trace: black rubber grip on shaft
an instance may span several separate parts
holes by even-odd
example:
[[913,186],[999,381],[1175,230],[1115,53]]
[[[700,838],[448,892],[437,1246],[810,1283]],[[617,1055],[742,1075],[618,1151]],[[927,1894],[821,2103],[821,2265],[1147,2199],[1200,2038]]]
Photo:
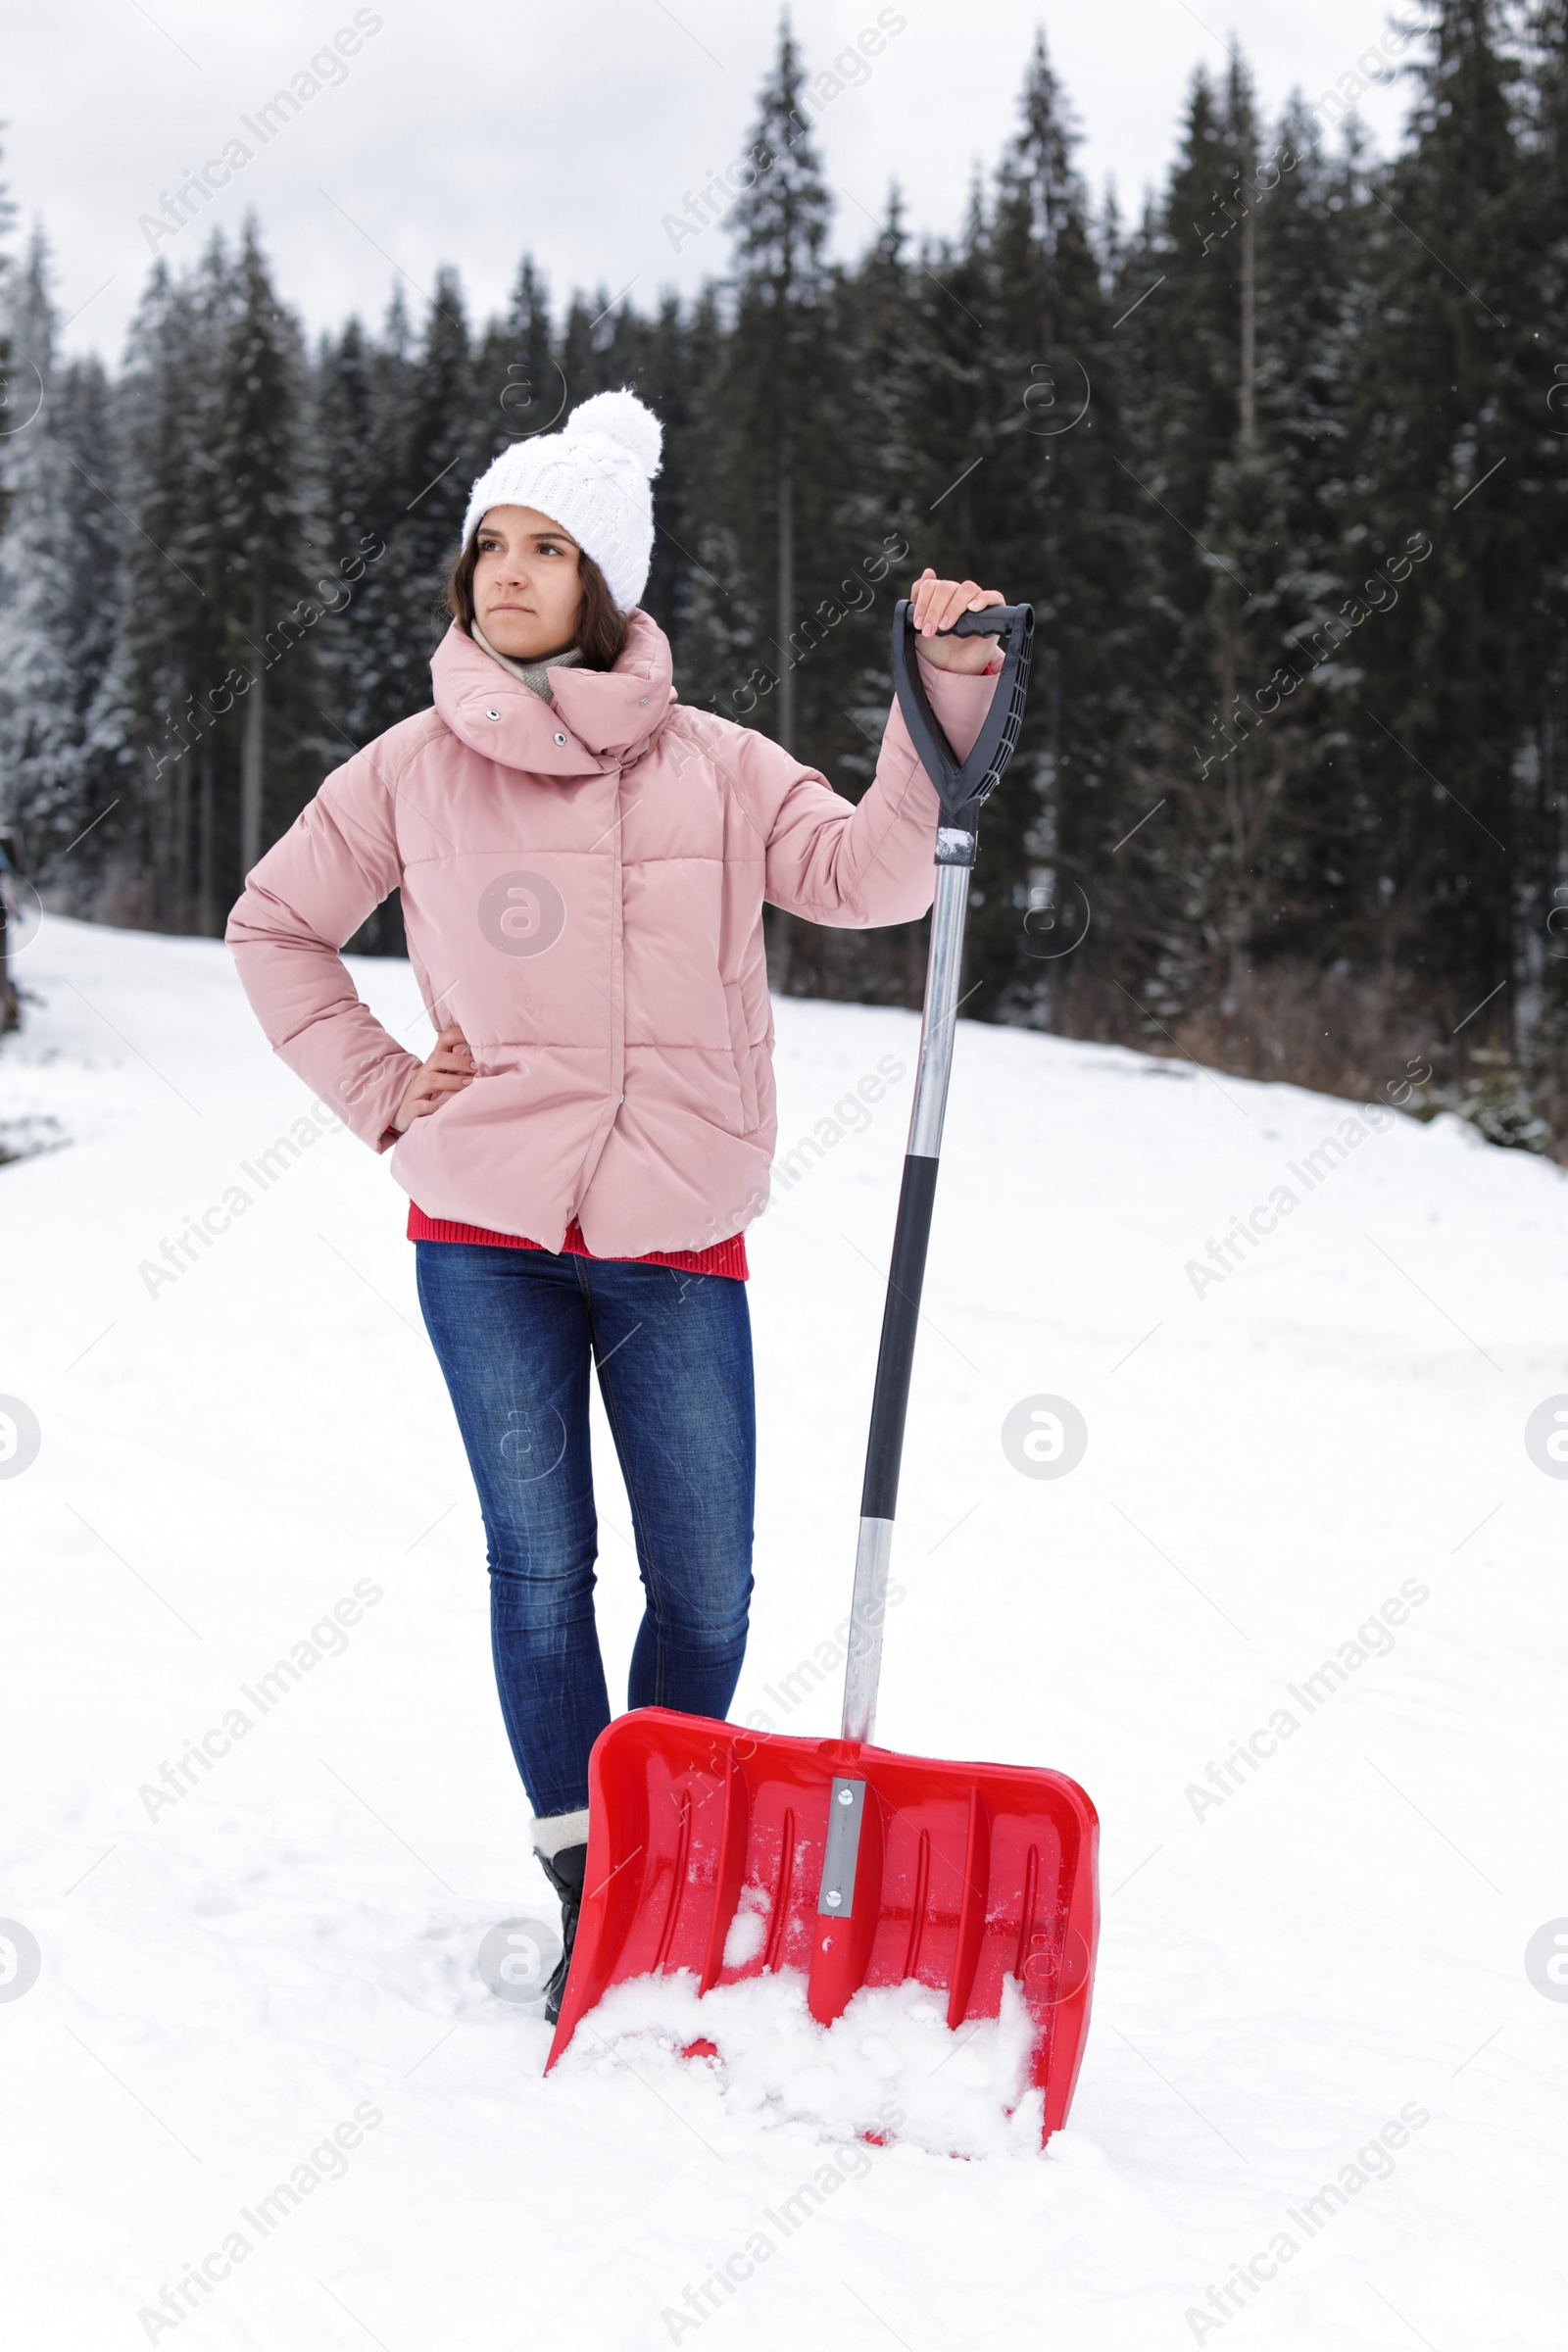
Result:
[[937,1157],[908,1155],[905,1161],[875,1381],[860,1516],[894,1519],[920,1302],[939,1166]]

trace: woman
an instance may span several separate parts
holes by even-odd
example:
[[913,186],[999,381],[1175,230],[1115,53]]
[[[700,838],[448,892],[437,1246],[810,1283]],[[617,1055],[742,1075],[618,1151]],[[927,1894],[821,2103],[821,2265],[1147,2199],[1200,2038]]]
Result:
[[[488,1542],[494,1659],[506,1728],[533,1809],[532,1845],[563,1901],[564,1956],[547,1991],[553,2020],[565,1980],[586,1860],[588,1750],[611,1716],[593,1613],[596,1526],[590,1466],[589,1367],[594,1364],[631,1507],[646,1606],[631,1664],[628,1701],[724,1717],[741,1669],[750,1596],[756,1434],[743,1231],[765,1202],[776,1125],[761,911],[764,899],[815,922],[856,926],[909,921],[931,905],[938,803],[895,707],[872,786],[855,807],[767,737],[676,702],[666,637],[638,606],[651,560],[662,428],[632,393],[614,390],[584,402],[558,435],[514,443],[474,482],[448,595],[453,620],[432,661],[434,706],[393,727],[336,771],[249,877],[226,929],[245,988],[276,1052],[378,1152],[410,1196],[420,1302],[475,1478]],[[938,638],[937,629],[1001,594],[926,573],[911,590],[930,702],[960,757],[974,742],[990,700],[994,640]],[[422,1063],[359,1000],[338,951],[392,889],[400,888],[411,959],[438,1039]]]

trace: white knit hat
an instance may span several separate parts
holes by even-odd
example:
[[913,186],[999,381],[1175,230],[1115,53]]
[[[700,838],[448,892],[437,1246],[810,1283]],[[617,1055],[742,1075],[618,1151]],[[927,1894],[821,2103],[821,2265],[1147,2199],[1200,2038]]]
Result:
[[520,440],[503,451],[473,483],[464,522],[464,548],[487,510],[502,505],[525,506],[541,512],[567,531],[602,569],[617,609],[626,613],[636,605],[647,583],[654,539],[651,480],[660,471],[662,432],[657,416],[630,390],[618,389],[596,394],[577,408],[558,434]]

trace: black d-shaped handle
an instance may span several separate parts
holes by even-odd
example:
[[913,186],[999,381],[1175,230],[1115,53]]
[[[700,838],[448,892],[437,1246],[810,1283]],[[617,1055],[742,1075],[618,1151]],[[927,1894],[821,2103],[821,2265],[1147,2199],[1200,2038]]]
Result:
[[944,635],[998,635],[1004,640],[1004,665],[985,723],[967,759],[959,762],[933,711],[919,672],[910,600],[897,602],[891,638],[897,698],[914,747],[941,802],[943,833],[962,837],[949,842],[938,836],[938,863],[973,863],[979,809],[999,782],[1019,739],[1031,662],[1034,616],[1032,605],[999,606],[962,613]]

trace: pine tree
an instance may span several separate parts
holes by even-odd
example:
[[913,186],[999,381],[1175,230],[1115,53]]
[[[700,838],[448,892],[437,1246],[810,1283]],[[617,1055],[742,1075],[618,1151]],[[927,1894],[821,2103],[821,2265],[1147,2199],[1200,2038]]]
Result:
[[113,385],[95,355],[58,369],[54,428],[73,477],[72,539],[75,590],[70,657],[77,710],[79,794],[85,829],[65,855],[70,861],[62,876],[63,900],[80,914],[98,910],[106,877],[122,868],[130,816],[134,762],[116,654],[122,596],[122,556],[125,522],[112,490],[116,454]]
[[[11,296],[11,281],[14,266],[9,255],[0,249],[0,427],[8,437],[17,430],[19,417],[24,413],[30,393],[15,380],[13,370],[14,356],[4,321]],[[10,234],[16,218],[16,209],[4,181],[0,179],[0,246]],[[0,533],[5,529],[8,507],[8,496],[3,471],[0,471]]]
[[57,359],[47,248],[39,234],[14,286],[13,335],[19,397],[11,413],[20,420],[0,445],[0,469],[10,494],[10,528],[0,539],[0,790],[26,864],[60,906],[86,913],[122,837],[123,740],[109,685],[120,596],[120,517],[111,486],[115,464],[108,384],[96,359],[63,364]]
[[572,394],[556,355],[547,286],[531,256],[523,257],[506,316],[488,326],[480,341],[474,373],[482,393],[475,451],[476,471],[514,441],[561,428],[569,410],[584,394]]
[[1346,595],[1341,549],[1356,346],[1366,308],[1366,172],[1353,127],[1337,155],[1327,153],[1299,98],[1293,98],[1256,174],[1256,401],[1260,446],[1269,464],[1264,487],[1279,544],[1272,556],[1268,610],[1278,679],[1265,666],[1248,686],[1249,727],[1278,755],[1285,790],[1271,829],[1266,919],[1252,926],[1253,967],[1280,964],[1279,981],[1349,959],[1374,968],[1381,958],[1351,878],[1363,817],[1351,768],[1329,750],[1335,717],[1319,655]]
[[1101,994],[1134,905],[1111,851],[1147,807],[1128,731],[1128,588],[1137,539],[1126,518],[1132,491],[1114,461],[1122,442],[1120,363],[1085,189],[1071,160],[1078,133],[1040,34],[1025,75],[1017,129],[1003,158],[990,214],[976,234],[984,288],[981,400],[966,481],[972,536],[947,548],[948,561],[1036,606],[1036,684],[1021,751],[983,830],[969,964],[988,984],[974,1000],[979,1014],[1055,1023],[1072,995]]
[[716,320],[711,301],[691,314],[669,293],[643,329],[637,350],[626,353],[631,365],[626,379],[659,415],[663,431],[662,465],[655,495],[655,540],[650,577],[641,603],[670,635],[680,661],[680,620],[683,585],[696,561],[695,550],[711,504],[706,425],[709,396],[716,365]]
[[[859,266],[844,273],[834,290],[833,336],[845,356],[844,373],[854,395],[843,402],[841,430],[847,476],[842,509],[852,586],[840,585],[841,602],[854,597],[858,608],[837,633],[845,656],[833,677],[849,726],[835,752],[834,781],[857,797],[871,782],[889,702],[889,641],[893,604],[909,588],[913,547],[928,516],[916,494],[922,471],[921,368],[914,282],[919,269],[909,251],[901,191],[894,185],[875,237]],[[889,980],[899,973],[902,948],[906,974],[901,994],[918,996],[923,980],[923,924],[905,943],[888,942]]]
[[[832,206],[811,125],[818,109],[786,15],[747,146],[747,179],[722,216],[732,246],[732,273],[723,286],[729,328],[709,408],[714,426],[708,457],[712,517],[704,541],[713,580],[705,595],[720,624],[709,644],[727,639],[741,659],[734,673],[709,690],[718,710],[767,730],[787,749],[834,774],[841,755],[861,740],[843,710],[837,676],[845,652],[833,640],[843,607],[831,592],[858,551],[844,540],[843,517],[851,483],[845,461],[843,356],[834,339],[833,272],[824,252]],[[853,950],[840,940],[811,941],[811,927],[777,912],[768,917],[774,985],[789,991],[823,987],[823,968]]]
[[346,758],[375,733],[375,684],[367,608],[373,591],[373,571],[389,526],[385,450],[379,434],[372,355],[360,319],[352,318],[338,338],[325,337],[318,355],[313,380],[318,506],[325,562],[338,569],[343,603],[321,623],[319,655],[320,713],[329,745]]
[[39,233],[15,283],[10,324],[15,355],[15,422],[0,446],[0,474],[8,493],[11,528],[0,539],[0,785],[28,868],[59,905],[83,912],[92,905],[94,884],[119,837],[114,805],[120,797],[119,745],[99,702],[110,664],[119,601],[119,517],[109,484],[114,465],[108,384],[97,361],[59,363],[46,244]]
[[[724,406],[724,368],[727,344],[716,292],[710,285],[686,315],[685,343],[689,411],[666,437],[665,469],[676,483],[681,518],[656,535],[656,569],[648,592],[670,610],[676,685],[684,700],[736,716],[737,686],[753,670],[769,625],[773,573],[754,578],[728,514],[724,476],[734,458],[729,439],[731,422]],[[655,487],[658,508],[664,508],[665,473]],[[753,694],[747,715],[759,706]]]
[[1224,129],[1235,174],[1224,208],[1241,216],[1225,236],[1233,242],[1235,431],[1231,448],[1213,469],[1202,538],[1214,557],[1194,642],[1201,651],[1215,716],[1199,737],[1198,769],[1177,808],[1207,849],[1207,869],[1200,886],[1200,917],[1209,951],[1207,975],[1223,1018],[1238,1025],[1238,1045],[1246,1047],[1252,1015],[1248,1002],[1253,959],[1269,916],[1299,750],[1285,700],[1284,640],[1292,618],[1286,521],[1290,469],[1259,398],[1259,325],[1273,326],[1280,309],[1266,278],[1271,242],[1259,229],[1274,189],[1262,165],[1254,95],[1238,54],[1227,79]]
[[[1529,415],[1535,307],[1527,285],[1517,199],[1521,179],[1514,125],[1515,68],[1501,45],[1492,0],[1441,0],[1418,64],[1411,142],[1373,189],[1372,310],[1364,337],[1345,517],[1350,603],[1344,613],[1348,746],[1376,810],[1372,870],[1357,877],[1363,900],[1385,890],[1398,923],[1401,953],[1450,1031],[1477,1024],[1460,1048],[1508,1039],[1521,954],[1517,930],[1521,859],[1514,767],[1536,651],[1531,532],[1519,509],[1519,484],[1540,426]],[[1357,618],[1376,566],[1397,583],[1401,609],[1362,624]]]
[[79,552],[74,527],[77,486],[58,430],[54,314],[47,287],[47,254],[40,235],[35,235],[17,280],[6,322],[16,399],[6,413],[17,417],[4,444],[8,523],[0,545],[0,830],[15,834],[24,869],[39,879],[51,879],[66,849],[87,822],[81,758],[83,693],[73,656],[83,636],[84,601],[95,594],[94,582],[78,574]]
[[792,647],[814,581],[808,547],[820,539],[831,512],[831,492],[816,465],[831,444],[825,416],[834,368],[825,325],[829,269],[823,254],[832,205],[810,127],[804,66],[786,17],[748,145],[755,174],[725,216],[734,244],[734,308],[722,398],[730,425],[723,506],[744,561],[755,573],[772,569],[772,624],[758,651],[758,671],[772,678],[765,719],[787,750],[798,749],[801,716]]
[[238,749],[232,685],[228,685],[221,573],[218,444],[221,412],[220,350],[227,327],[231,289],[226,254],[215,237],[198,271],[177,282],[161,260],[155,265],[131,329],[126,368],[117,392],[119,499],[128,522],[122,541],[122,593],[115,660],[130,758],[125,863],[110,911],[119,919],[178,929],[217,927],[216,844],[219,767],[237,785]]
[[1266,977],[1319,920],[1329,878],[1320,871],[1332,793],[1320,775],[1321,689],[1301,684],[1315,658],[1297,651],[1338,592],[1333,496],[1343,465],[1354,237],[1340,221],[1355,196],[1353,172],[1319,157],[1296,102],[1272,138],[1262,132],[1248,72],[1236,53],[1222,88],[1200,74],[1191,90],[1184,143],[1164,201],[1127,249],[1118,298],[1128,337],[1130,452],[1122,464],[1139,496],[1150,596],[1141,629],[1143,662],[1159,682],[1145,736],[1144,774],[1160,808],[1134,856],[1153,884],[1147,971],[1118,984],[1143,1008],[1147,1040],[1182,1034],[1243,1066],[1270,1066],[1263,1035],[1276,1020],[1278,989],[1297,990],[1298,976]]
[[437,273],[419,351],[410,359],[399,353],[388,374],[388,441],[396,446],[394,507],[386,556],[377,566],[377,585],[383,600],[377,672],[381,728],[430,704],[430,655],[446,624],[442,602],[446,571],[459,550],[462,520],[472,482],[489,448],[489,433],[474,413],[473,357],[462,291],[456,272],[445,268]]
[[393,544],[417,484],[409,481],[410,414],[416,367],[411,327],[400,286],[393,289],[381,337],[371,348],[369,445],[371,478],[365,488],[373,528],[383,547],[362,583],[352,619],[358,690],[353,740],[368,739],[405,716],[423,700],[422,681],[414,705],[401,700],[407,671],[406,598]]
[[[1527,436],[1515,497],[1532,525],[1535,637],[1540,649],[1534,679],[1524,688],[1526,720],[1517,780],[1523,873],[1519,894],[1520,1037],[1546,1071],[1560,1127],[1568,1023],[1568,348],[1542,324],[1533,337]],[[1527,24],[1529,83],[1521,129],[1516,212],[1526,239],[1528,276],[1541,321],[1561,321],[1568,304],[1568,0],[1540,0]]]
[[1172,844],[1149,970],[1132,991],[1152,1017],[1148,1038],[1231,977],[1240,911],[1235,903],[1234,839],[1219,785],[1207,787],[1204,758],[1227,748],[1214,729],[1240,626],[1255,583],[1229,549],[1216,546],[1215,507],[1222,469],[1237,461],[1243,423],[1243,209],[1238,197],[1251,125],[1250,95],[1237,74],[1220,90],[1200,72],[1191,85],[1181,149],[1163,201],[1133,242],[1119,298],[1125,318],[1130,454],[1123,462],[1141,504],[1150,594],[1143,636],[1143,662],[1160,682],[1151,732],[1154,793],[1166,806],[1150,823],[1148,851]]
[[221,353],[219,526],[222,541],[221,603],[227,654],[235,671],[250,678],[244,696],[234,884],[292,818],[316,785],[311,769],[318,739],[316,628],[332,588],[311,578],[306,512],[304,354],[298,325],[275,298],[253,220],[247,222],[234,275],[232,312]]

